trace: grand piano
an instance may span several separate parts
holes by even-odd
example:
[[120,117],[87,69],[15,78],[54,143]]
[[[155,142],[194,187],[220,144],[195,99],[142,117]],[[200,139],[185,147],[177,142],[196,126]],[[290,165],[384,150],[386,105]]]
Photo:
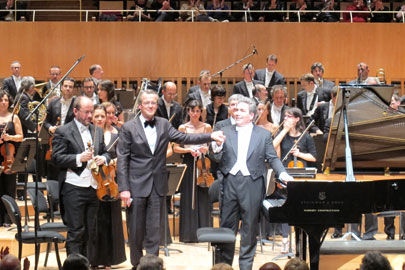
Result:
[[[396,210],[405,210],[405,182],[400,175],[392,179],[383,174],[392,173],[401,174],[401,169],[405,168],[405,115],[389,107],[393,90],[393,86],[347,85],[339,86],[338,98],[331,124],[323,165],[325,170],[329,171],[342,170],[346,175],[346,181],[333,181],[324,175],[325,180],[294,181],[287,184],[287,198],[283,200],[276,200],[268,199],[263,201],[263,208],[266,216],[270,222],[283,223],[302,228],[308,235],[310,256],[310,270],[319,270],[319,250],[328,228],[345,223],[359,223],[362,214]],[[362,181],[357,180],[359,171],[373,173],[373,180],[362,177]],[[392,168],[396,169],[394,173]]]

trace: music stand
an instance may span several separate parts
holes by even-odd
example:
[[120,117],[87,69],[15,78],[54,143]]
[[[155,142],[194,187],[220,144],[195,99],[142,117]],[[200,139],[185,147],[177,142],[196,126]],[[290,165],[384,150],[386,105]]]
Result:
[[[187,165],[185,164],[172,165],[168,164],[167,167],[169,173],[168,182],[168,191],[164,199],[165,220],[164,225],[164,247],[162,248],[165,254],[165,256],[169,256],[169,252],[170,250],[182,253],[182,251],[178,249],[169,249],[167,246],[167,241],[168,219],[168,214],[166,210],[166,197],[168,196],[172,196],[177,192],[179,188],[187,168]],[[175,232],[173,229],[173,234],[175,234]],[[173,219],[175,218],[173,214]],[[174,230],[174,225],[173,228]]]
[[36,139],[32,137],[27,137],[29,138],[24,138],[19,147],[16,154],[14,162],[11,168],[11,171],[19,172],[24,174],[25,181],[24,185],[25,211],[25,218],[24,231],[28,233],[28,217],[27,194],[28,171],[29,166],[33,160],[35,156],[36,152]]

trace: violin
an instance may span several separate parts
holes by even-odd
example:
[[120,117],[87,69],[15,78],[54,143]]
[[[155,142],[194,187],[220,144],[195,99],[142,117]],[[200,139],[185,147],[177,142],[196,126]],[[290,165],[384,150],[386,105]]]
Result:
[[[51,135],[48,140],[49,148],[46,153],[45,158],[45,160],[51,160],[52,154],[52,143],[54,135]],[[59,126],[60,124],[60,115],[57,119],[55,126]]]
[[[115,164],[108,165],[104,165],[97,166],[94,161],[93,161],[90,167],[92,175],[98,184],[97,191],[96,191],[98,199],[101,201],[113,201],[118,200],[119,197],[118,184],[115,182],[116,168]],[[93,151],[93,147],[92,147],[90,142],[88,142],[89,151]]]
[[294,156],[293,160],[289,162],[287,167],[290,168],[303,168],[305,167],[303,162],[299,160],[298,161],[296,156]]
[[196,164],[198,171],[197,185],[201,187],[210,187],[214,181],[214,177],[213,176],[210,172],[210,160],[202,154],[201,156],[202,157],[197,160]]

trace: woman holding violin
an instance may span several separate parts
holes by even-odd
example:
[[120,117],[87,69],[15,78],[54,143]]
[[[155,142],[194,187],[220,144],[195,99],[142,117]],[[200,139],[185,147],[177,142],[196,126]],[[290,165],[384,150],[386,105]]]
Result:
[[120,127],[123,125],[124,121],[123,109],[119,101],[116,100],[114,85],[110,80],[103,80],[97,85],[98,89],[98,93],[99,99],[101,104],[105,102],[109,102],[111,103],[115,106],[116,110],[116,115],[114,115],[118,118],[115,120],[114,125]]
[[[316,162],[316,148],[313,140],[309,133],[304,134],[305,128],[305,124],[303,120],[302,111],[298,108],[294,107],[286,110],[284,118],[283,128],[273,141],[273,145],[274,145],[278,155],[283,160],[288,153],[291,152],[283,163],[284,167],[300,167],[302,168],[307,167],[307,162]],[[289,242],[288,237],[290,230],[289,224],[282,224],[282,241],[283,245],[281,253],[288,253]],[[283,198],[283,191],[278,189],[276,192]],[[297,146],[293,146],[297,143]]]
[[[100,201],[97,217],[97,239],[93,248],[94,254],[94,261],[97,264],[91,266],[103,265],[105,269],[110,269],[112,265],[118,265],[126,260],[125,251],[125,245],[123,231],[121,208],[121,203],[120,199],[113,201]],[[107,102],[102,104],[96,104],[94,108],[93,119],[93,124],[104,129],[104,141],[107,149],[111,157],[111,161],[108,168],[115,171],[116,153],[116,144],[118,137],[118,130],[112,126],[112,120],[107,117],[106,107],[115,105]],[[115,179],[110,179],[107,181],[115,181]]]
[[[0,177],[0,197],[4,195],[8,195],[14,198],[16,194],[16,174],[10,170],[13,163],[16,150],[17,142],[21,142],[23,139],[23,135],[21,123],[19,118],[17,115],[10,112],[10,106],[14,103],[10,94],[4,90],[0,90],[0,132],[1,130],[0,145],[1,155],[0,159],[2,170]],[[9,227],[11,222],[4,206],[3,202],[0,202],[0,226]]]
[[[174,152],[184,154],[183,162],[188,166],[180,187],[181,196],[180,203],[180,241],[185,242],[197,242],[196,230],[201,227],[207,227],[210,223],[210,206],[208,194],[209,181],[214,179],[209,173],[209,159],[203,157],[208,151],[208,145],[182,145],[174,144]],[[211,126],[201,121],[201,114],[203,110],[201,103],[196,100],[192,100],[187,107],[187,112],[189,121],[179,127],[179,131],[195,134],[202,133],[210,133],[212,130]],[[197,170],[195,162],[201,164],[198,171],[195,175],[193,170]],[[198,180],[202,180],[199,186],[197,183]]]

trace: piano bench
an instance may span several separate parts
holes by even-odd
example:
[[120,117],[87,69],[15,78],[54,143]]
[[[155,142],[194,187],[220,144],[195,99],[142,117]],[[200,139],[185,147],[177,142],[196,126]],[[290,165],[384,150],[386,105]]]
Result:
[[197,235],[198,242],[209,242],[213,248],[212,250],[213,254],[212,259],[212,264],[215,265],[216,263],[220,263],[217,253],[220,249],[220,245],[223,244],[234,244],[236,240],[236,237],[234,233],[231,229],[227,228],[222,228],[202,227],[204,228],[199,228],[196,233]]
[[403,240],[389,240],[391,241],[383,240],[374,240],[354,241],[348,240],[350,241],[324,241],[320,249],[320,254],[327,255],[350,254],[363,254],[369,251],[378,251],[382,253],[405,253],[405,246]]

